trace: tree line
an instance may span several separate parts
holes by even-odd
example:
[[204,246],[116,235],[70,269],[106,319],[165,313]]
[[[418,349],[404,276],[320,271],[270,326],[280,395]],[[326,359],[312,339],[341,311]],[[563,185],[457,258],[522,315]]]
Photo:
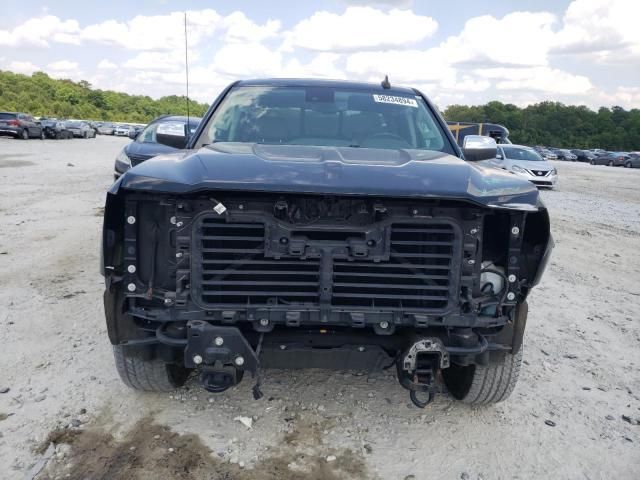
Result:
[[[610,108],[602,107],[596,112],[584,106],[565,105],[555,102],[543,102],[522,108],[515,105],[492,101],[482,106],[451,105],[443,111],[446,120],[459,121],[497,123],[509,128],[512,143],[575,148],[603,148],[609,150],[633,151],[640,150],[640,109],[626,110],[617,106]],[[88,82],[52,78],[42,72],[37,72],[30,76],[0,70],[0,111],[20,111],[39,116],[145,123],[162,114],[186,115],[187,104],[185,96],[166,96],[155,100],[150,97],[92,88]],[[190,115],[201,116],[206,112],[209,105],[189,100]]]
[[[74,81],[63,79],[54,79],[42,72],[37,72],[30,76],[0,70],[0,111],[17,111],[39,116],[138,123],[145,123],[162,114],[187,115],[187,102],[185,96],[166,96],[155,100],[148,96],[138,95],[130,95],[125,93],[105,90],[95,89],[86,81]],[[194,116],[203,116],[209,105],[189,100],[189,113]]]
[[599,148],[616,151],[640,151],[640,109],[626,110],[618,106],[610,108],[602,107],[594,111],[585,106],[566,105],[556,102],[543,102],[522,108],[515,105],[493,101],[484,105],[476,106],[451,105],[443,113],[446,120],[495,123],[503,125],[510,131],[509,138],[514,144],[539,145],[570,148]]

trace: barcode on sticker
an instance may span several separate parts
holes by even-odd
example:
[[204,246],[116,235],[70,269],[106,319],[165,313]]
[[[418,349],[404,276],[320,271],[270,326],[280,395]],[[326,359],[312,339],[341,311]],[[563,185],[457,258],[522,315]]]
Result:
[[418,108],[418,103],[414,98],[410,98],[397,96],[385,95],[373,94],[373,98],[375,102],[380,103],[385,103],[398,105],[407,106]]
[[227,209],[226,208],[222,203],[218,203],[214,208],[214,211],[220,215],[224,213]]

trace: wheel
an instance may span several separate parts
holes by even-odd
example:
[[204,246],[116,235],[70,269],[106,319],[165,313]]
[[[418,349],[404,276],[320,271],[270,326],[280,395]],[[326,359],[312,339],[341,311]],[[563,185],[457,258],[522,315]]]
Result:
[[23,129],[21,134],[21,138],[24,140],[28,140],[29,138],[29,134],[27,129]]
[[84,139],[88,139],[89,137],[88,132],[84,132],[83,137]]
[[41,130],[40,137],[41,140],[45,140],[46,136],[44,130]]
[[596,164],[595,160],[591,160],[590,163],[590,165],[596,165]]
[[125,347],[121,345],[114,345],[113,349],[116,367],[121,380],[129,387],[136,390],[152,392],[166,392],[174,390],[185,383],[189,374],[189,370],[183,367],[166,363],[162,360],[158,358],[147,359],[138,351],[129,347]]
[[630,162],[626,162],[624,166],[626,167],[624,168],[631,168],[631,164]]
[[453,397],[465,403],[476,405],[485,405],[500,402],[508,398],[514,389],[518,379],[523,355],[523,347],[514,355],[510,353],[503,353],[500,357],[490,359],[488,365],[480,365],[460,366],[453,364],[448,368],[442,371],[445,384]]
[[607,164],[607,166],[611,166],[609,167],[613,166],[613,161],[610,160]]

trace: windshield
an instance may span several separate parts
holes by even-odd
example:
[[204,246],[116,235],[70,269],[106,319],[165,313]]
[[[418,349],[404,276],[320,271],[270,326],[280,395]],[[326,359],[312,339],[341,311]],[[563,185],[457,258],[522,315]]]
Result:
[[12,119],[16,118],[16,114],[14,113],[6,113],[0,112],[0,119]]
[[230,91],[207,124],[198,142],[201,145],[217,142],[232,142],[293,145],[435,150],[453,153],[451,146],[422,98],[407,93],[387,95],[361,89],[345,89],[334,87],[284,87],[251,86],[236,88]]
[[507,159],[519,160],[530,161],[543,161],[542,157],[538,153],[531,149],[522,148],[514,147],[503,147],[504,154]]

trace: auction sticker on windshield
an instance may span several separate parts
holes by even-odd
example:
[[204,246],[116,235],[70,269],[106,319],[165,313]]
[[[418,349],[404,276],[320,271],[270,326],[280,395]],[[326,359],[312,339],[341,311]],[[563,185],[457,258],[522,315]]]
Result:
[[416,100],[412,98],[403,97],[397,96],[385,95],[373,94],[373,98],[375,102],[380,103],[384,103],[400,105],[413,107],[418,109],[418,105]]

